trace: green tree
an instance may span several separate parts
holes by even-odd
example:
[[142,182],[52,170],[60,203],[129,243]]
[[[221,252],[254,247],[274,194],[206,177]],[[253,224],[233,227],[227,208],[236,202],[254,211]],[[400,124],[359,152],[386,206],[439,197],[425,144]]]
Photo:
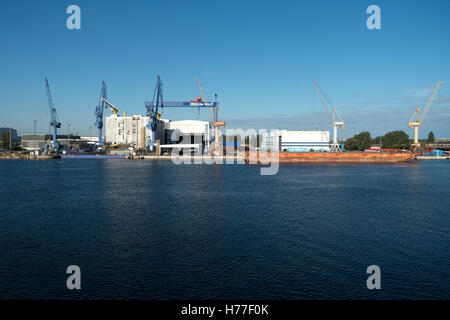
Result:
[[388,133],[382,137],[382,140],[383,148],[392,149],[401,149],[403,148],[408,149],[410,144],[409,137],[404,131],[399,130],[397,131],[388,132]]
[[354,150],[358,150],[358,147],[356,142],[354,138],[353,137],[351,138],[346,139],[345,143],[345,147],[343,147],[347,150],[353,151]]
[[7,131],[5,132],[3,132],[1,138],[1,149],[10,149],[10,139],[9,132]]
[[435,137],[433,131],[430,131],[428,135],[427,142],[430,143],[434,143],[435,141]]
[[350,138],[345,141],[345,149],[350,150],[357,150],[362,151],[368,148],[372,145],[372,139],[370,133],[366,131],[364,131]]
[[378,136],[374,138],[372,142],[373,144],[377,145],[381,145],[382,143],[382,137],[380,136]]

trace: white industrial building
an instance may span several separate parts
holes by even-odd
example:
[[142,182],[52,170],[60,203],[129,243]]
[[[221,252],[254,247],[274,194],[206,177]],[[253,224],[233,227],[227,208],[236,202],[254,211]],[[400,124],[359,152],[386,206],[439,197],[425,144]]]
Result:
[[[180,121],[170,121],[165,123],[166,135],[165,143],[168,144],[178,143],[187,144],[202,144],[201,150],[205,149],[209,150],[211,141],[211,136],[210,125],[208,121],[190,120],[182,120]],[[179,138],[174,141],[171,137],[178,136]],[[162,145],[161,148],[170,147]]]
[[[133,146],[142,150],[147,147],[147,140],[152,138],[151,129],[146,127],[150,122],[150,117],[138,115],[126,116],[111,115],[106,118],[106,143]],[[201,149],[208,148],[211,142],[210,125],[208,121],[188,120],[176,121],[172,121],[165,119],[160,119],[158,124],[155,144],[159,139],[159,143],[162,147],[171,148],[168,145],[176,143],[190,144],[198,141],[202,144]],[[186,141],[179,138],[175,141],[171,141],[174,131],[179,137],[191,136],[191,141]]]
[[326,152],[330,151],[330,135],[329,131],[309,131],[303,130],[297,131],[280,130],[276,131],[272,131],[266,134],[263,138],[262,145],[267,149],[291,152],[309,152],[311,149],[315,151],[322,151]]
[[[149,117],[139,115],[125,116],[112,115],[107,117],[106,118],[106,133],[105,139],[106,143],[127,145],[129,146],[133,146],[139,149],[145,149],[147,142],[147,137],[151,139],[151,130],[147,126],[150,121]],[[164,122],[169,120],[162,120],[161,118],[157,132],[157,138],[164,135]]]

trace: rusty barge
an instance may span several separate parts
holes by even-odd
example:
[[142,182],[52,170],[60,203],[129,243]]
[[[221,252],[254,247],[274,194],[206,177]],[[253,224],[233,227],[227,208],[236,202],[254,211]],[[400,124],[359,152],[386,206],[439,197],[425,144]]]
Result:
[[390,163],[403,162],[411,160],[415,157],[415,154],[411,152],[381,152],[377,153],[369,152],[282,152],[270,154],[272,153],[246,153],[245,160],[248,163],[257,163],[262,164],[270,162],[277,161],[280,163]]

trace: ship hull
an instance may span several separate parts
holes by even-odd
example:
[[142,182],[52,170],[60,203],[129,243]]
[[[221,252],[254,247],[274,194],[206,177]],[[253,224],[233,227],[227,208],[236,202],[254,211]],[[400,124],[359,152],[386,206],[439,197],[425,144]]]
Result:
[[409,152],[387,153],[369,153],[361,152],[321,153],[306,152],[302,153],[288,152],[279,152],[278,156],[269,154],[246,154],[246,162],[251,163],[268,163],[269,161],[283,163],[393,163],[409,161],[413,159],[415,155]]
[[97,153],[92,153],[90,154],[69,154],[61,155],[61,158],[66,159],[122,159],[125,157],[122,155],[115,155],[107,154],[101,153],[103,154]]

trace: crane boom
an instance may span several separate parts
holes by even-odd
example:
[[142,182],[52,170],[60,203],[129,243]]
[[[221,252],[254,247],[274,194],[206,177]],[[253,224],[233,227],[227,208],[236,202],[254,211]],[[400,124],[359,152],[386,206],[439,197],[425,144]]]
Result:
[[[327,113],[330,120],[330,123],[333,128],[333,141],[330,147],[331,151],[341,151],[341,147],[338,142],[337,135],[337,129],[341,127],[345,131],[345,125],[343,120],[341,116],[337,112],[335,107],[328,98],[323,92],[320,87],[314,79],[310,79],[312,80],[317,91],[320,97],[322,103]],[[327,101],[332,109],[332,114],[327,105]]]
[[160,107],[164,107],[163,100],[163,85],[160,76],[161,75],[157,75],[157,81],[154,94],[152,104],[146,104],[147,115],[150,119],[150,123],[146,127],[152,130],[152,136],[151,141],[148,141],[148,146],[151,151],[153,151],[155,143],[156,136],[156,132],[160,115],[158,111]]
[[45,77],[46,90],[49,108],[50,114],[50,124],[53,128],[53,139],[52,143],[53,151],[57,152],[59,149],[59,145],[57,141],[57,128],[61,128],[61,124],[59,121],[57,114],[56,108],[53,104],[52,96],[51,95],[49,83],[47,78]]
[[419,120],[420,122],[424,122],[423,121],[427,113],[428,112],[432,102],[434,99],[440,86],[442,82],[443,81],[439,81],[436,85],[430,98],[428,101],[428,102],[422,115]]
[[207,101],[202,87],[200,82],[198,78],[195,78],[196,81],[202,96],[203,101],[205,102]]
[[[206,96],[205,97],[204,91],[198,78],[195,78],[196,81],[198,86],[201,93],[202,98],[202,102],[203,102],[207,103]],[[211,116],[213,124],[217,121],[216,117],[216,113],[212,114],[208,104],[206,104],[207,109]]]
[[327,113],[331,123],[332,120],[333,122],[332,116],[330,112],[326,102],[324,98],[325,96],[321,89],[317,83],[313,78],[312,80],[316,89],[318,93],[322,103]]
[[417,108],[411,117],[408,123],[408,127],[413,128],[414,128],[414,143],[411,145],[414,150],[416,153],[420,153],[421,148],[421,144],[419,142],[419,134],[418,129],[423,123],[423,121],[425,117],[428,112],[433,101],[442,82],[443,81],[438,81],[430,97],[424,110],[421,115],[421,109]]
[[94,124],[98,129],[98,145],[100,146],[104,145],[102,136],[103,122],[103,115],[105,106],[105,102],[104,101],[107,97],[107,92],[106,85],[104,81],[102,81],[102,85],[101,90],[99,101],[95,109],[96,121]]
[[108,106],[111,110],[114,115],[118,115],[117,114],[119,110],[118,108],[114,106],[114,105],[104,98],[102,98],[102,101],[105,102],[106,106],[107,104]]
[[[216,104],[213,109],[214,111],[213,116],[212,114],[213,125],[215,129],[215,133],[214,150],[215,154],[220,152],[219,139],[219,127],[225,127],[225,122],[219,122],[218,119],[218,105]],[[207,103],[204,93],[203,89],[199,80],[196,78],[197,83],[201,92],[202,96],[204,102]],[[208,105],[209,104],[206,104],[207,110],[210,112]],[[216,97],[217,99],[217,94]]]

